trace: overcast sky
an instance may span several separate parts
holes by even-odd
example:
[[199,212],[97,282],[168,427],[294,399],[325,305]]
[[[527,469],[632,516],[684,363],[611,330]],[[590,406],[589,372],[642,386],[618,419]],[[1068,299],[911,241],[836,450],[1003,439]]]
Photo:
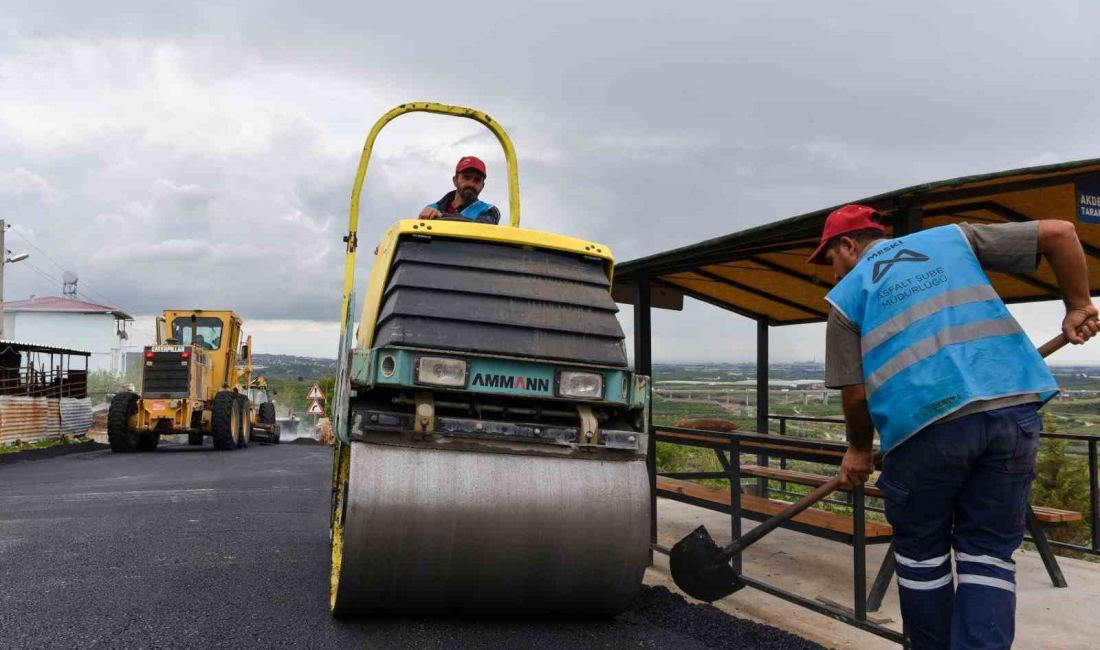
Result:
[[[8,0],[0,17],[0,217],[9,221],[8,249],[31,252],[30,260],[6,267],[5,299],[60,294],[62,269],[77,272],[83,295],[139,315],[133,343],[151,336],[150,316],[167,307],[232,308],[243,315],[260,351],[332,356],[335,352],[348,198],[362,140],[377,116],[403,101],[428,100],[478,107],[504,123],[518,148],[525,226],[606,242],[622,261],[911,184],[1042,163],[1099,157],[1100,4],[1092,2],[662,2],[445,3],[155,2],[40,3]],[[394,219],[411,216],[449,189],[454,163],[463,154],[479,155],[490,165],[484,199],[506,207],[503,158],[493,137],[473,122],[420,114],[402,117],[380,137],[365,189],[359,237],[364,253]],[[685,314],[657,314],[654,353],[656,360],[746,360],[754,354],[755,324],[690,300]],[[823,327],[777,328],[771,347],[776,360],[823,359]],[[1061,307],[1051,304],[1015,310],[1036,341],[1057,333]],[[1058,354],[1059,361],[1100,360],[1099,344]],[[360,256],[360,286],[371,256]]]

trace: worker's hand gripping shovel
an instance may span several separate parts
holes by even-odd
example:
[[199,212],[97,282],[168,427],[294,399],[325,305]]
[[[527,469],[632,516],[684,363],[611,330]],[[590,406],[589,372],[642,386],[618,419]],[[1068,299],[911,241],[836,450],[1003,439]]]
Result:
[[[838,488],[841,480],[839,476],[819,486],[796,502],[723,548],[716,544],[704,526],[700,526],[673,546],[670,553],[670,571],[677,587],[693,598],[709,602],[725,597],[743,588],[746,584],[731,566],[730,559],[746,549],[758,540],[830,494]],[[1068,343],[1064,335],[1060,335],[1039,347],[1039,352],[1044,358]]]

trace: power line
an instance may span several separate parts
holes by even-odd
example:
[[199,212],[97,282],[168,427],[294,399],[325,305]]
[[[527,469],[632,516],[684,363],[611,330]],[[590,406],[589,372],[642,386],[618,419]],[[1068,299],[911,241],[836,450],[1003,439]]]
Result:
[[18,231],[13,229],[12,232],[21,238],[26,243],[52,263],[61,271],[64,273],[65,269],[44,251]]
[[[48,273],[27,260],[23,260],[26,266],[48,283],[52,287],[56,287],[58,280],[58,278],[52,276]],[[84,293],[78,290],[76,294],[89,302],[93,301],[91,297]]]
[[[67,270],[63,267],[53,258],[50,255],[40,248],[21,233],[13,229],[11,232],[17,235],[26,243],[36,251],[42,255],[64,274]],[[114,303],[114,301],[92,287],[85,284],[85,288],[102,300],[108,303]],[[91,301],[90,297],[84,294],[84,297]]]
[[23,260],[23,264],[49,283],[52,287],[56,287],[57,283],[57,278],[52,277],[46,272],[36,266],[28,260]]

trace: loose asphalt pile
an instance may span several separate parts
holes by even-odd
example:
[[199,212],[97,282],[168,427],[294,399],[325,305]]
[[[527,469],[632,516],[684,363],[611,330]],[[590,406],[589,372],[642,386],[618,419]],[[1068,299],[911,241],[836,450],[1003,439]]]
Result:
[[712,648],[779,649],[820,647],[778,629],[732,617],[709,605],[694,604],[662,587],[644,587],[631,609],[613,618],[499,617],[373,617],[345,620],[332,618],[328,610],[329,570],[328,508],[331,448],[310,441],[297,444],[257,445],[230,452],[166,443],[153,453],[125,454],[97,451],[5,466],[0,473],[0,642],[4,648],[347,648],[672,648],[679,650]]
[[39,449],[29,449],[17,452],[0,454],[0,465],[26,461],[42,460],[72,454],[107,449],[108,445],[89,440],[70,444],[61,444]]
[[684,597],[663,587],[643,586],[642,592],[629,610],[617,618],[624,622],[651,626],[691,638],[708,648],[778,648],[794,650],[822,649],[821,646],[774,627],[734,617],[710,605],[689,603]]

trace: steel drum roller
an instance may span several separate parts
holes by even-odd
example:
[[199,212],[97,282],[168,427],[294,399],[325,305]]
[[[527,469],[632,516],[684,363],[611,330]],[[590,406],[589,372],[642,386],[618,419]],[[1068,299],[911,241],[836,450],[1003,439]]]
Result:
[[342,549],[334,578],[335,612],[485,612],[614,614],[624,609],[636,594],[648,561],[649,511],[648,482],[644,459],[611,461],[428,449],[352,442]]

